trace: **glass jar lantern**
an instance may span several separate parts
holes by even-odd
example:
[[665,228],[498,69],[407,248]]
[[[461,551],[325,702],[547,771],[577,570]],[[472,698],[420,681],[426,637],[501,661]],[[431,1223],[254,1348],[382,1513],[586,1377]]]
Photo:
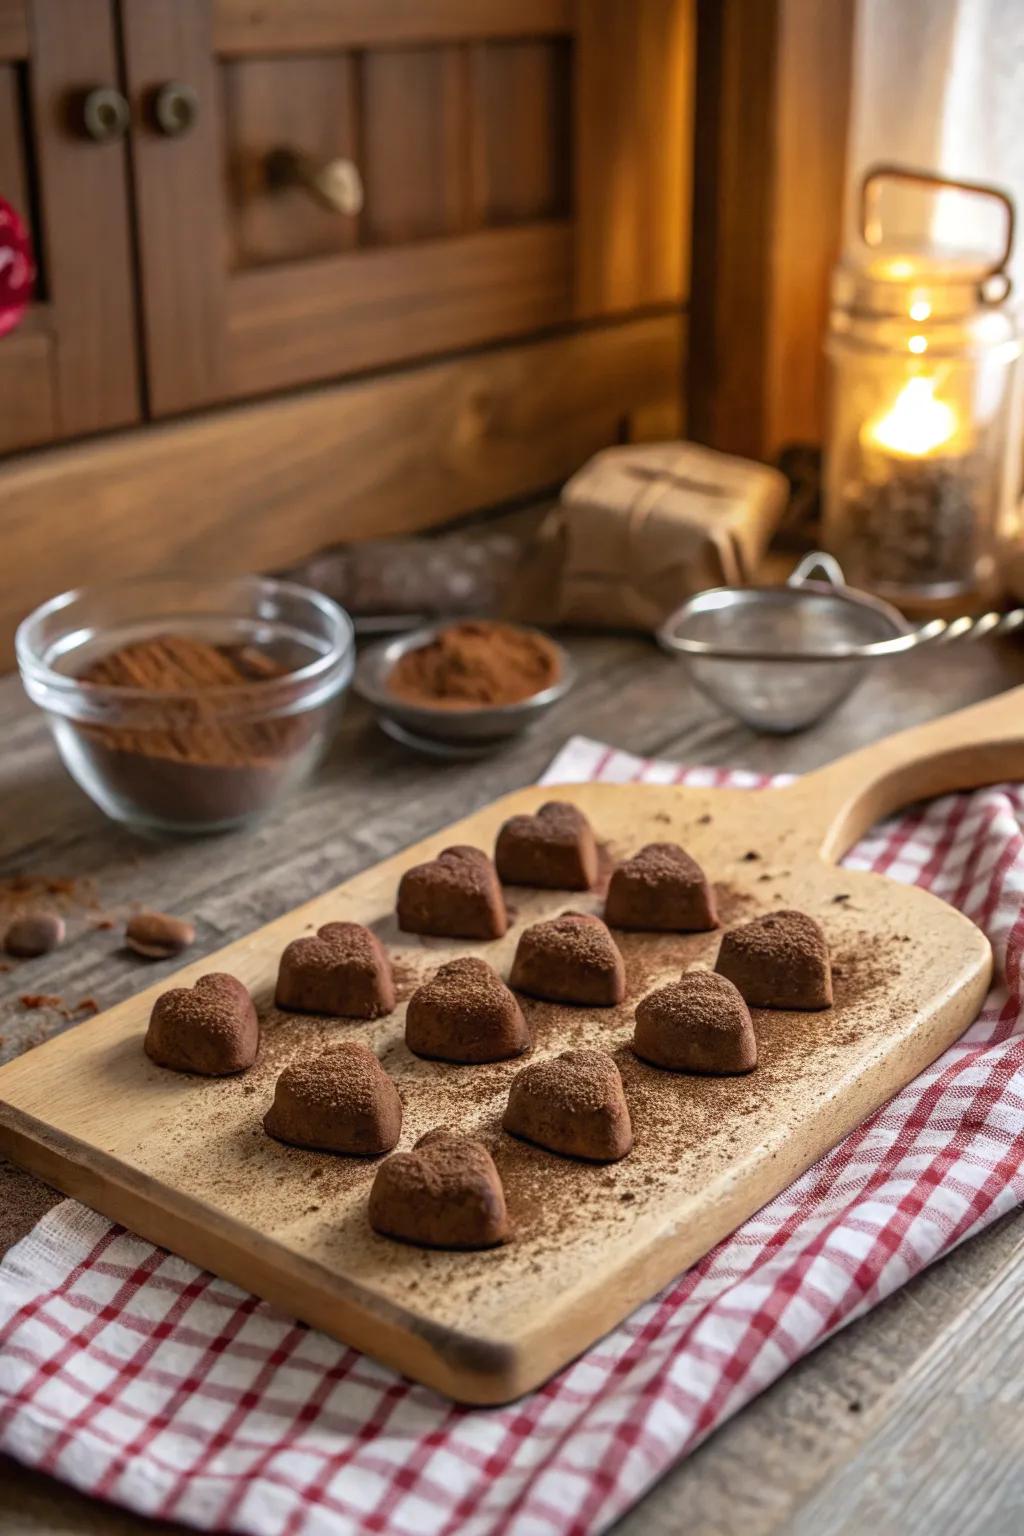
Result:
[[[992,589],[999,527],[1016,495],[1018,421],[1016,379],[1021,340],[1006,267],[1013,245],[1014,207],[1002,190],[881,165],[867,173],[861,188],[861,248],[834,271],[827,349],[831,365],[831,397],[825,472],[824,543],[843,565],[847,580],[912,610],[986,599]],[[932,192],[956,191],[997,202],[1006,230],[998,259],[937,253],[933,246],[901,247],[887,240],[878,215],[879,189],[893,180]]]

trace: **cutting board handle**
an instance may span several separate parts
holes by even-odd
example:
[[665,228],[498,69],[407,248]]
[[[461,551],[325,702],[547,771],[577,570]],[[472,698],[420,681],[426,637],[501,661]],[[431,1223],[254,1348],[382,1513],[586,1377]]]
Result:
[[[1024,687],[1020,687],[954,713],[911,728],[860,749],[802,777],[779,793],[795,802],[789,814],[824,858],[834,863],[877,821],[912,802],[1003,781],[1024,780]],[[799,817],[792,817],[798,800]]]

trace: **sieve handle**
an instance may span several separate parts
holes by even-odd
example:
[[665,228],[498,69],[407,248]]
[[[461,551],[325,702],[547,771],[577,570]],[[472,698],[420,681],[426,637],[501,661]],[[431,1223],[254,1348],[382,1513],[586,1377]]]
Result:
[[823,551],[813,551],[803,557],[793,571],[787,581],[787,586],[800,588],[812,581],[840,590],[845,589],[847,584],[841,567],[835,557]]

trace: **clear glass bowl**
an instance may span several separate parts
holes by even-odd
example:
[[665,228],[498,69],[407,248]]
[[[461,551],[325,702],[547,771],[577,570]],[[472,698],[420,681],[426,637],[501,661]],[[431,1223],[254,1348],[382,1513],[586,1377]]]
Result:
[[[74,779],[110,818],[142,829],[165,832],[216,832],[240,826],[262,815],[310,775],[325,749],[353,673],[355,648],[351,619],[333,600],[294,583],[259,577],[211,579],[177,576],[133,579],[64,593],[36,609],[20,626],[16,638],[18,664],[27,694],[45,711],[62,759]],[[244,668],[243,680],[198,687],[116,686],[82,679],[86,670],[115,651],[156,637],[206,642]]]

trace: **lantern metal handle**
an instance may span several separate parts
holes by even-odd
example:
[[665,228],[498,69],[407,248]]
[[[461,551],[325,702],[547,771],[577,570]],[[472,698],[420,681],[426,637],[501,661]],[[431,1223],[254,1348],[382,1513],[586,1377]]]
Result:
[[951,190],[994,200],[1000,204],[1005,216],[1005,238],[999,258],[983,272],[981,282],[1004,274],[1014,246],[1016,214],[1014,201],[1004,189],[992,184],[963,180],[889,163],[880,163],[869,168],[862,179],[860,191],[860,236],[868,246],[877,247],[882,241],[881,223],[877,211],[879,184],[884,181],[897,181],[937,191]]

